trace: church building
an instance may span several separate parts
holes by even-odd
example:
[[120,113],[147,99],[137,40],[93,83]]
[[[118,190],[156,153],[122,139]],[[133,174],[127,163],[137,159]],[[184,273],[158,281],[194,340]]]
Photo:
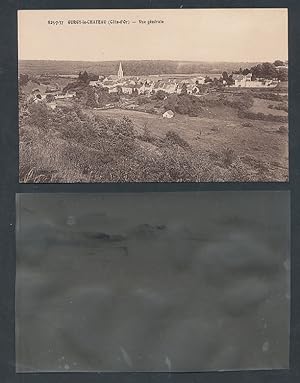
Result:
[[118,73],[118,78],[119,80],[123,78],[124,74],[123,76],[123,71],[121,62],[120,61]]

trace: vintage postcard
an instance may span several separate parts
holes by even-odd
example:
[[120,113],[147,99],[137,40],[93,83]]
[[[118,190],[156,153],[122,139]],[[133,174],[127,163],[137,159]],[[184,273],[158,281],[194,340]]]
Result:
[[180,182],[288,182],[288,10],[279,8],[234,9],[89,10],[22,10],[18,12],[19,95],[19,180],[23,183]]

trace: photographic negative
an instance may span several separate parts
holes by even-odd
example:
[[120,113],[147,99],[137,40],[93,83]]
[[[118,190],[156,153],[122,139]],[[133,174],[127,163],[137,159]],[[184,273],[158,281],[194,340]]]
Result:
[[21,183],[164,182],[256,182],[287,181],[289,176],[288,167],[288,19],[287,9],[275,8],[232,9],[85,10],[22,10],[18,12],[19,34],[18,38],[19,58],[19,179]]
[[16,372],[125,371],[181,371],[272,369],[289,367],[290,251],[289,192],[242,192],[141,193],[134,194],[19,194],[17,200],[16,344]]

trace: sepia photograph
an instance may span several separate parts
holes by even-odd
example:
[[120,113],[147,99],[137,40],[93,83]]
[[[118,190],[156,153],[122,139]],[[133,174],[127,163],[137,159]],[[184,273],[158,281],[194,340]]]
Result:
[[19,114],[19,183],[94,183],[139,182],[285,182],[289,180],[288,113],[288,10],[283,8],[225,9],[87,10],[18,10],[18,92]]

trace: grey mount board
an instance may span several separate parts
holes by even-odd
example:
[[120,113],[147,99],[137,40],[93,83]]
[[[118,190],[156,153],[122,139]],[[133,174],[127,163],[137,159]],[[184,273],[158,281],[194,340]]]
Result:
[[289,320],[290,290],[289,247],[290,233],[289,192],[210,192],[106,194],[17,194],[17,269],[16,292],[16,372],[123,371],[186,371],[288,368],[289,364]]

